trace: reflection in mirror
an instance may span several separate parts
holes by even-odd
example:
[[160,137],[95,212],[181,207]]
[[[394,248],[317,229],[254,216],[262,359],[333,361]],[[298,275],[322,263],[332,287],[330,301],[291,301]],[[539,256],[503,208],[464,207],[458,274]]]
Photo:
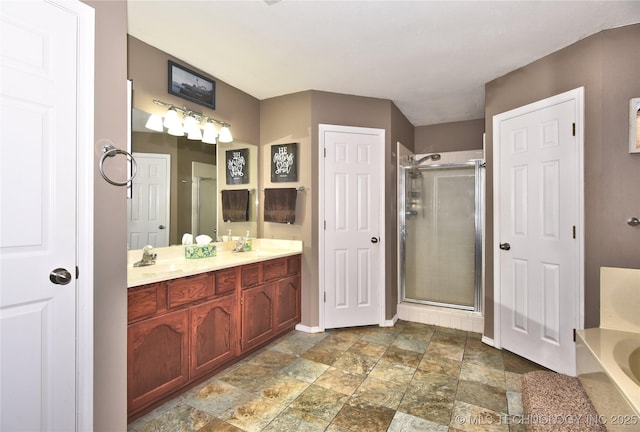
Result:
[[[128,221],[128,248],[141,249],[148,244],[158,247],[182,244],[183,234],[191,234],[193,239],[200,234],[205,234],[217,241],[231,229],[233,236],[245,235],[248,230],[255,237],[257,232],[255,191],[251,196],[248,222],[223,223],[221,215],[221,189],[240,187],[257,190],[257,146],[237,141],[232,143],[212,145],[146,129],[145,124],[150,115],[137,109],[133,109],[132,120],[132,151],[139,165],[142,160],[144,168],[134,179],[132,187],[133,197],[127,203]],[[225,172],[224,150],[234,148],[249,148],[249,184],[227,186],[224,178]]]

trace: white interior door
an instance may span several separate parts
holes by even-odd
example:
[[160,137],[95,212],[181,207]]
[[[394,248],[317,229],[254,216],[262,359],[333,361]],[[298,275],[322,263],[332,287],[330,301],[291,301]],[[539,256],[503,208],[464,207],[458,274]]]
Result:
[[148,244],[157,247],[164,247],[169,245],[170,185],[170,154],[134,153],[133,155],[137,163],[137,174],[132,183],[132,198],[127,201],[128,231],[128,243],[130,249],[141,249]]
[[323,190],[321,194],[321,217],[322,224],[321,241],[324,246],[321,268],[321,306],[324,305],[324,328],[332,328],[383,323],[384,286],[384,243],[381,238],[384,225],[383,205],[384,201],[384,169],[382,163],[385,143],[384,130],[320,125],[320,146],[323,150]]
[[575,348],[573,340],[573,328],[580,328],[580,302],[582,273],[581,256],[581,138],[578,134],[581,92],[566,94],[495,117],[495,167],[496,267],[498,297],[496,324],[501,346],[553,370],[575,375]]
[[[77,200],[84,206],[85,185],[75,183],[77,175],[92,188],[93,183],[80,173],[86,158],[76,157],[91,148],[93,112],[92,96],[93,65],[93,10],[80,2],[20,2],[2,1],[0,5],[1,50],[0,55],[2,83],[0,90],[1,119],[0,176],[0,429],[4,431],[71,431],[84,428],[90,430],[90,420],[81,420],[83,403],[83,378],[86,372],[79,367],[88,347],[81,347],[86,324],[91,332],[92,307],[81,302],[91,289],[91,267],[83,266],[86,250],[84,242],[92,242],[77,236],[86,221]],[[81,267],[82,282],[76,279],[76,266]]]

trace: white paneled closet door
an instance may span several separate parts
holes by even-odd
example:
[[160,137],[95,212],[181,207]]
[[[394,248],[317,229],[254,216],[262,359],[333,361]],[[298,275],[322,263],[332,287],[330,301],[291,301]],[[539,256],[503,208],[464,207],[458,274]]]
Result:
[[[79,2],[1,1],[0,8],[2,38],[0,56],[1,77],[0,226],[0,430],[5,431],[59,431],[90,430],[92,401],[86,399],[87,393],[92,393],[92,385],[85,380],[87,369],[80,369],[80,364],[91,359],[92,348],[81,344],[93,337],[86,334],[92,331],[92,267],[82,266],[86,259],[93,260],[91,254],[78,239],[79,227],[86,228],[83,208],[92,204],[85,202],[87,188],[93,188],[93,182],[84,178],[78,184],[79,166],[93,168],[86,160],[93,160],[93,85],[93,38],[93,9]],[[77,282],[77,267],[83,273],[83,282]],[[78,165],[79,154],[84,154],[82,165]]]

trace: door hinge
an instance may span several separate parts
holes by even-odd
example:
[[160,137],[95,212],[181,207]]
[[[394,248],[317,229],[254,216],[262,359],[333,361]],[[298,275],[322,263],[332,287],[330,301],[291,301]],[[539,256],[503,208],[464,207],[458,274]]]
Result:
[[325,219],[324,224],[324,230],[326,230],[326,225],[327,227],[326,221]]
[[327,153],[326,148],[323,149],[324,157],[326,158]]
[[576,226],[573,226],[572,229],[572,233],[573,239],[576,239]]
[[76,279],[80,278],[79,277],[79,268],[80,267],[76,266],[76,273],[75,271],[76,275]]
[[244,297],[242,296],[240,300],[240,304],[243,305],[244,303]]
[[326,290],[324,293],[324,303],[326,303]]
[[576,134],[576,123],[574,123],[576,122],[572,123],[572,134],[575,138]]
[[573,342],[577,341],[576,340],[576,330],[574,327],[573,332]]
[[241,337],[239,341],[241,348],[243,344],[243,341]]

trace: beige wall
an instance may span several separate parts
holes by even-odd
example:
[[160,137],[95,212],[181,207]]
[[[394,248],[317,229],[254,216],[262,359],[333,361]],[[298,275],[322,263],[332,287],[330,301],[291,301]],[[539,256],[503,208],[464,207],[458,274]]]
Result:
[[[125,148],[127,140],[126,106],[126,46],[127,14],[125,1],[84,1],[95,9],[96,32],[95,49],[95,147],[94,226],[94,425],[93,431],[126,431],[126,403],[127,397],[126,380],[127,308],[126,255],[126,191],[124,187],[113,186],[104,181],[97,170],[102,145],[109,142],[119,148]],[[124,175],[126,171],[125,159],[116,158],[108,163],[115,175]]]
[[[257,144],[259,139],[260,115],[260,104],[257,99],[242,91],[229,85],[222,81],[136,38],[128,35],[128,76],[133,82],[133,106],[148,113],[163,115],[166,109],[153,103],[154,98],[180,107],[184,106],[230,124],[234,138],[248,143]],[[216,109],[212,110],[168,93],[168,60],[172,60],[216,81]]]
[[[601,266],[640,268],[640,230],[626,225],[627,218],[638,214],[640,206],[640,154],[628,154],[629,99],[640,96],[640,24],[601,32],[486,84],[486,105],[487,209],[488,213],[486,239],[493,239],[493,227],[491,211],[493,205],[492,118],[499,113],[579,87],[585,86],[585,145],[584,149],[585,199],[585,328],[594,327],[599,325],[599,271]],[[488,240],[486,255],[485,335],[493,338],[493,242]]]
[[423,154],[435,152],[461,151],[468,150],[477,150],[483,148],[483,135],[485,128],[485,119],[472,120],[417,127],[415,129],[415,154]]
[[397,303],[397,271],[395,175],[396,165],[396,140],[413,144],[413,127],[397,108],[387,100],[315,91],[308,91],[261,101],[261,170],[262,188],[271,186],[269,172],[270,145],[294,142],[299,143],[299,182],[290,186],[305,186],[305,192],[299,193],[296,223],[292,225],[265,223],[259,217],[260,231],[264,237],[299,239],[304,241],[302,309],[302,324],[312,328],[319,325],[318,247],[319,219],[319,209],[323,204],[318,201],[318,187],[319,147],[318,130],[319,124],[330,124],[385,129],[385,187],[387,192],[385,233],[386,239],[386,319],[392,319],[396,313]]
[[406,148],[413,148],[415,137],[415,128],[395,105],[391,103],[391,135],[385,163],[385,184],[387,200],[385,204],[386,212],[386,219],[385,236],[387,240],[386,245],[386,263],[385,284],[387,288],[386,294],[385,315],[387,320],[393,319],[397,312],[397,307],[399,296],[398,269],[398,258],[399,254],[398,243],[398,210],[397,206],[398,200],[398,159],[402,157],[398,152],[398,141]]
[[317,296],[317,254],[313,234],[315,216],[312,212],[312,201],[317,195],[317,188],[313,186],[311,171],[312,161],[317,160],[312,145],[311,134],[311,92],[303,92],[286,96],[268,99],[261,102],[260,122],[259,180],[259,198],[263,203],[264,195],[262,190],[266,187],[273,187],[270,177],[270,149],[272,144],[298,143],[298,183],[280,183],[274,186],[283,187],[292,187],[305,186],[305,191],[297,194],[296,222],[292,225],[264,222],[263,206],[259,205],[258,232],[265,238],[303,240],[302,285],[302,324],[311,327],[318,324]]

